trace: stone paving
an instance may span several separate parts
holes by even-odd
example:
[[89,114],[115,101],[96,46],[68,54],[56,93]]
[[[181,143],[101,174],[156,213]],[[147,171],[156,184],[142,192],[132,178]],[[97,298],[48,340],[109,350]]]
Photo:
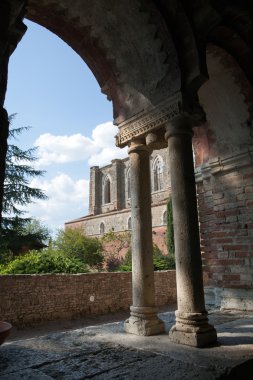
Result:
[[[36,379],[67,379],[72,380],[93,379],[187,379],[212,380],[216,379],[253,380],[253,315],[238,313],[216,311],[210,314],[210,321],[217,327],[219,346],[200,349],[174,344],[169,341],[167,334],[150,337],[141,337],[124,333],[123,322],[117,322],[96,326],[92,326],[65,332],[52,333],[44,336],[7,343],[0,347],[0,380]],[[167,312],[159,315],[165,322],[167,333],[174,321],[174,312]]]

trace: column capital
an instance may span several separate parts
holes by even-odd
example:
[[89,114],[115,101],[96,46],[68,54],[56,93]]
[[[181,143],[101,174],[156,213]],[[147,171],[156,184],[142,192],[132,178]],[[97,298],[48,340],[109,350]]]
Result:
[[157,131],[158,129],[163,128],[164,124],[168,121],[179,115],[181,106],[182,96],[180,92],[167,99],[155,105],[150,105],[150,107],[145,109],[141,112],[131,118],[126,120],[118,125],[119,131],[116,137],[116,145],[121,148],[126,146],[130,143],[132,139],[139,138],[145,138],[145,136],[151,132]]
[[188,135],[192,137],[193,135],[192,126],[193,128],[192,120],[184,115],[180,115],[178,116],[172,120],[168,121],[165,126],[166,131],[165,134],[165,139],[168,140],[171,136],[178,135]]
[[148,152],[150,155],[150,150],[146,143],[145,139],[144,139],[138,138],[140,139],[134,139],[129,143],[128,154],[134,153],[142,151]]

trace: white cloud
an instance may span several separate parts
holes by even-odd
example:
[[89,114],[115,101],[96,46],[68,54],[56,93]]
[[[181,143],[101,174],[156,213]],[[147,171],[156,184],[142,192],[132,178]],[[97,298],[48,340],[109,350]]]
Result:
[[49,198],[48,200],[39,200],[35,203],[29,205],[26,209],[30,215],[40,219],[51,228],[63,228],[66,221],[77,218],[86,214],[87,212],[89,196],[89,180],[82,179],[75,181],[69,176],[63,173],[59,173],[57,176],[50,180],[35,179],[31,182],[31,186],[41,188]]
[[[36,140],[35,145],[38,146],[38,160],[35,166],[44,167],[50,164],[53,170],[53,164],[61,164],[80,161],[87,161],[90,166],[96,165],[102,166],[110,163],[112,159],[119,158],[123,158],[127,156],[126,149],[120,149],[115,146],[115,141],[114,137],[119,129],[110,122],[106,122],[97,126],[92,132],[92,137],[89,138],[81,134],[77,134],[66,136],[59,136],[48,133],[43,134]],[[33,179],[30,186],[42,189],[49,198],[48,200],[37,200],[36,203],[28,205],[26,209],[32,217],[38,218],[51,228],[64,228],[64,222],[75,219],[87,214],[89,198],[89,181],[86,179],[75,180],[65,173],[57,173],[53,179],[45,179],[37,178]]]
[[38,165],[48,165],[56,163],[65,163],[75,161],[83,160],[87,160],[89,156],[96,152],[98,149],[94,144],[92,140],[80,134],[81,133],[68,136],[58,136],[47,133],[39,136],[39,138],[35,141],[35,145],[38,146],[38,158],[39,156]]
[[112,124],[112,122],[106,122],[97,126],[92,132],[92,138],[88,138],[80,133],[68,136],[59,136],[48,133],[43,134],[35,141],[35,145],[38,146],[38,157],[37,166],[45,166],[53,164],[66,163],[71,162],[88,160],[89,165],[96,165],[100,166],[109,164],[112,159],[126,157],[127,154],[125,149],[120,149],[115,146],[115,141],[114,137],[118,131],[117,127]]

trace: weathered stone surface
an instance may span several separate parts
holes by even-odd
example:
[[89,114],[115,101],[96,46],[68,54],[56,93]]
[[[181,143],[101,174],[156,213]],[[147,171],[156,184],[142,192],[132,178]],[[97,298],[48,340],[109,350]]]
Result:
[[[91,378],[98,379],[177,379],[201,379],[213,380],[222,378],[251,380],[253,353],[253,318],[246,315],[234,315],[230,313],[211,313],[210,318],[219,322],[218,331],[219,341],[222,345],[202,350],[171,343],[167,334],[151,337],[142,337],[124,333],[122,322],[85,328],[64,333],[57,333],[38,338],[18,341],[3,345],[0,350],[0,378],[6,380],[31,379],[61,379],[78,380]],[[174,320],[174,313],[165,313],[160,315],[166,325],[167,332]]]
[[129,149],[131,178],[131,198],[132,220],[132,226],[133,232],[131,237],[132,239],[132,305],[130,308],[130,317],[125,323],[125,328],[127,332],[139,335],[152,335],[160,333],[164,331],[164,327],[163,322],[159,320],[156,315],[155,300],[155,286],[154,277],[153,254],[152,231],[151,208],[150,181],[150,164],[149,157],[150,153],[148,148],[142,140],[132,142]]
[[207,312],[205,310],[205,306],[201,257],[199,235],[199,228],[197,204],[192,147],[192,129],[191,120],[183,117],[178,117],[172,122],[167,124],[165,137],[168,142],[169,166],[171,175],[171,179],[175,249],[177,289],[177,297],[178,309],[176,312],[176,323],[170,331],[170,337],[173,342],[191,345],[197,347],[211,344],[216,341],[216,333],[214,327],[208,324]]

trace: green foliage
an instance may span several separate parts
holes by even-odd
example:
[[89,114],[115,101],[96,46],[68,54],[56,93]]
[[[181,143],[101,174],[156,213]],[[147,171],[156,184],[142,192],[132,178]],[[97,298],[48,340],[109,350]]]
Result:
[[79,260],[75,258],[70,258],[66,256],[59,252],[55,252],[49,249],[39,252],[35,251],[31,251],[25,255],[16,258],[5,265],[0,265],[0,274],[28,274],[63,273],[84,273],[88,271],[86,265]]
[[173,217],[172,204],[172,200],[171,196],[170,196],[167,203],[167,226],[166,239],[166,243],[169,255],[174,255],[175,251],[174,240],[174,234]]
[[[153,247],[153,259],[154,269],[155,271],[162,270],[168,270],[175,269],[175,261],[174,256],[170,255],[172,254],[167,255],[163,255],[158,246],[154,244]],[[118,271],[127,271],[127,272],[132,270],[132,255],[131,250],[129,250],[126,255],[124,260],[123,263],[119,266]]]
[[0,241],[0,266],[1,264],[5,264],[7,263],[12,259],[13,255],[11,251],[9,250],[7,242],[2,239]]
[[9,219],[8,226],[2,230],[1,242],[0,247],[0,261],[1,263],[1,253],[9,252],[10,257],[20,254],[24,250],[37,249],[41,249],[45,246],[45,242],[49,239],[50,235],[50,230],[39,221],[35,219],[24,218],[20,218],[16,216],[16,217]]
[[[99,269],[103,263],[102,244],[98,239],[85,237],[80,229],[69,229],[65,231],[59,231],[58,235],[55,241],[50,240],[48,248],[41,251],[40,252],[33,250],[22,256],[17,257],[11,260],[4,260],[0,261],[0,274],[28,274],[51,273],[84,273],[88,272],[88,267]],[[31,223],[27,228],[26,232],[31,234],[37,231],[41,231],[41,237],[47,237],[47,230],[42,228],[44,227],[36,223]]]
[[125,256],[125,257],[122,263],[117,269],[117,271],[128,272],[132,271],[132,254],[131,249],[129,249]]
[[110,231],[104,234],[102,238],[102,242],[111,242],[118,241],[122,243],[123,244],[130,244],[131,238],[131,233],[128,231],[117,233],[119,232],[113,232],[115,231],[111,230]]
[[[103,267],[108,271],[113,271],[117,270],[120,265],[121,265],[123,260],[122,256],[122,252],[125,252],[125,249],[131,245],[131,233],[128,231],[118,233],[111,230],[109,232],[104,234],[101,240],[103,245],[104,251],[104,263]],[[109,245],[113,246],[113,250],[111,249],[108,253],[106,247]]]
[[[19,147],[8,141],[8,146],[6,158],[6,165],[4,186],[3,207],[3,213],[7,215],[21,216],[26,212],[18,207],[19,206],[23,207],[37,199],[47,199],[47,198],[43,191],[37,188],[34,188],[29,185],[31,179],[44,175],[44,171],[34,169],[30,164],[36,161],[38,159],[35,155],[37,149],[36,147],[25,150],[20,149]],[[12,122],[16,114],[9,116],[10,125],[9,140],[15,139],[26,130],[30,129],[28,127],[12,128]],[[5,216],[5,225],[9,219]]]
[[39,225],[39,222],[34,221],[30,218],[25,218],[21,216],[26,212],[22,208],[33,202],[37,199],[45,199],[47,198],[42,190],[30,186],[30,180],[44,174],[43,171],[35,169],[30,165],[37,159],[35,155],[36,148],[24,150],[13,144],[13,140],[30,127],[13,128],[12,123],[15,115],[9,116],[10,128],[7,153],[6,158],[6,164],[3,200],[3,215],[1,229],[0,262],[6,262],[7,255],[11,259],[13,255],[17,255],[22,251],[23,247],[31,248],[43,248],[43,242],[49,233],[44,226]]
[[65,256],[69,257],[73,257],[90,266],[90,267],[99,268],[101,267],[103,261],[102,248],[102,244],[100,240],[96,238],[91,238],[84,235],[82,229],[68,229],[64,231],[63,230],[59,231],[56,239],[53,244],[56,250],[62,252]]
[[175,259],[173,255],[171,254],[163,255],[159,248],[155,245],[153,247],[153,255],[154,271],[165,270],[170,270],[175,269]]

